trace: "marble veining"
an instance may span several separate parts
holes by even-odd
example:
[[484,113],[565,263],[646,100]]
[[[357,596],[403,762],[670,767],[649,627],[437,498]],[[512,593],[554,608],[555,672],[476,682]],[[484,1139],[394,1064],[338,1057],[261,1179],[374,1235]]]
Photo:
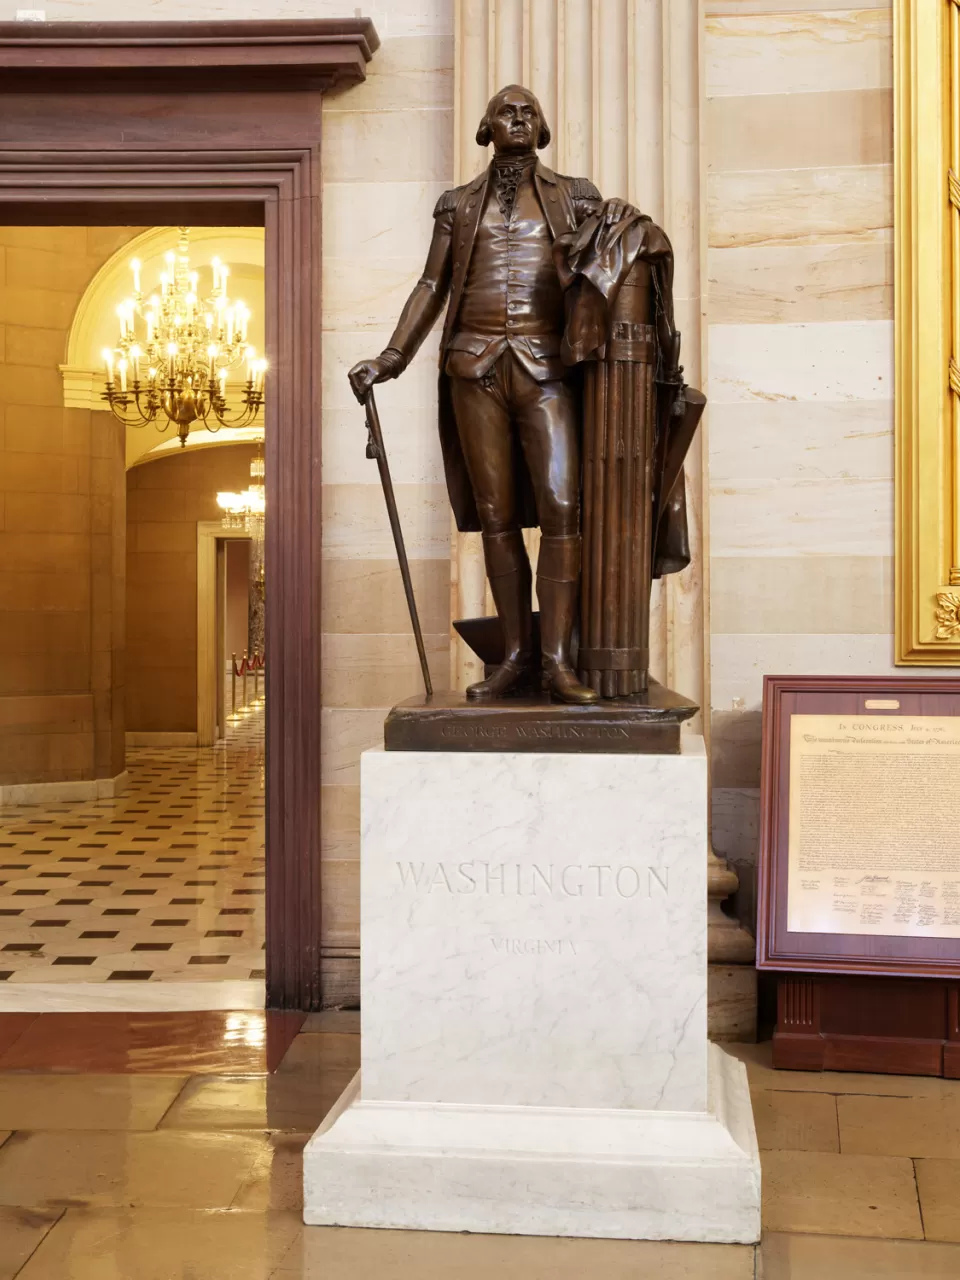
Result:
[[363,1099],[419,1102],[703,1110],[706,1104],[705,761],[701,745],[678,757],[528,754],[365,752],[362,761],[361,874],[363,1065]]
[[359,1074],[304,1151],[304,1219],[309,1224],[566,1236],[753,1242],[760,1235],[760,1161],[744,1067],[715,1046],[709,1046],[710,1085],[708,1110],[690,1113],[579,1108],[447,1105],[366,1101],[366,1081]]
[[892,83],[891,14],[888,8],[868,8],[855,0],[837,12],[731,13],[706,19],[706,91],[709,97],[835,92],[888,86]]

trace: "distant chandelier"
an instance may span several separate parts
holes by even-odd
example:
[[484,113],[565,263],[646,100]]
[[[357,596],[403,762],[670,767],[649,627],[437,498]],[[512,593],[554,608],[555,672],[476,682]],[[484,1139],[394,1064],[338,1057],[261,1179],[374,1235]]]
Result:
[[222,524],[229,529],[242,529],[257,543],[263,543],[265,518],[265,468],[262,450],[262,442],[258,442],[257,452],[250,464],[251,485],[242,493],[230,492],[218,492],[217,505],[226,512]]
[[[204,300],[198,297],[199,272],[190,270],[188,228],[180,226],[177,250],[164,255],[168,270],[161,273],[159,291],[145,299],[141,289],[139,260],[132,259],[134,294],[116,307],[121,329],[117,346],[102,352],[106,367],[106,388],[103,395],[115,416],[127,426],[142,427],[153,421],[159,431],[166,431],[169,422],[174,422],[183,447],[193,423],[198,422],[213,432],[222,426],[245,427],[256,421],[263,403],[266,363],[246,341],[251,312],[242,301],[231,302],[227,294],[228,267],[214,257],[212,295]],[[227,381],[229,373],[245,361],[247,375],[240,397],[243,406],[227,409]]]

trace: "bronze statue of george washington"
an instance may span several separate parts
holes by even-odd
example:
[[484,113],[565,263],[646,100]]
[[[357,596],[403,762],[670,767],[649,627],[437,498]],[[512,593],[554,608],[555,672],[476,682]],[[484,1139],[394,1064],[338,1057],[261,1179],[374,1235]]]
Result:
[[424,271],[407,301],[387,348],[376,358],[358,363],[349,373],[352,389],[362,402],[372,384],[400,376],[432,328],[449,296],[440,350],[440,432],[448,490],[459,530],[481,532],[487,573],[504,636],[504,659],[487,678],[467,689],[469,699],[499,698],[520,682],[532,663],[531,569],[520,530],[539,524],[542,534],[537,572],[543,679],[553,696],[575,705],[596,702],[598,693],[581,682],[570,664],[571,633],[577,615],[581,551],[581,405],[564,341],[568,320],[554,242],[574,234],[590,217],[604,230],[645,223],[646,257],[657,257],[653,225],[622,199],[603,200],[590,180],[555,174],[536,158],[536,150],[549,144],[550,132],[539,103],[531,92],[514,84],[493,96],[477,132],[477,144],[495,147],[491,165],[473,181],[444,193],[436,205],[434,231]]

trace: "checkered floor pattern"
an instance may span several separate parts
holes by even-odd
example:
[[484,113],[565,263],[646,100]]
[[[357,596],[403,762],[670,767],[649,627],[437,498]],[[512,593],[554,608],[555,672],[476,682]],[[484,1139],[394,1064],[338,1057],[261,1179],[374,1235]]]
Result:
[[247,980],[264,978],[264,784],[263,699],[234,716],[227,739],[213,748],[136,748],[126,752],[130,783],[124,796],[102,801],[0,807],[0,982]]

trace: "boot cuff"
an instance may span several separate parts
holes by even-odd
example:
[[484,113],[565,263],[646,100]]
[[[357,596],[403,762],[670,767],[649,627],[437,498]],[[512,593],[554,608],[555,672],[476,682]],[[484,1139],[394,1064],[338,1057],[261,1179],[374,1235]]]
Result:
[[537,571],[538,578],[562,583],[575,582],[579,578],[581,551],[581,539],[579,535],[543,536],[541,541]]

